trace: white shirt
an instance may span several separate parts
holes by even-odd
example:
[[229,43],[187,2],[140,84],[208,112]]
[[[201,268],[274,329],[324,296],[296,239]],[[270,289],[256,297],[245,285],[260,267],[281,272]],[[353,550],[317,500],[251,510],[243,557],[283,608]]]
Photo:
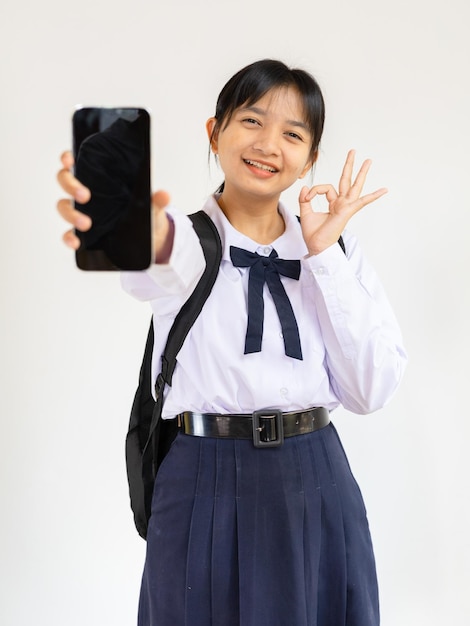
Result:
[[[210,197],[203,208],[216,224],[222,240],[223,254],[218,276],[212,291],[179,354],[171,388],[167,388],[162,417],[170,418],[185,410],[215,413],[251,413],[256,409],[277,408],[287,412],[321,405],[331,410],[341,404],[354,413],[369,413],[382,407],[392,396],[402,376],[406,362],[406,356],[397,322],[375,273],[365,260],[354,237],[346,232],[343,236],[347,257],[337,243],[316,256],[309,256],[297,218],[280,205],[286,228],[284,233],[270,245],[260,245],[233,228],[220,209],[214,197]],[[122,273],[122,283],[125,290],[138,299],[151,301],[154,319],[155,339],[152,369],[154,381],[159,370],[162,353],[170,327],[177,313],[194,288],[204,268],[204,259],[198,238],[188,217],[173,210],[168,210],[175,222],[174,245],[168,265],[154,265],[146,272]],[[234,268],[229,253],[231,245],[268,256],[273,247],[281,259],[301,259],[301,279],[281,278],[294,310],[300,333],[303,361],[285,355],[280,323],[268,287],[264,286],[265,311],[262,349],[260,353],[244,354],[247,319],[247,292],[249,268]]]

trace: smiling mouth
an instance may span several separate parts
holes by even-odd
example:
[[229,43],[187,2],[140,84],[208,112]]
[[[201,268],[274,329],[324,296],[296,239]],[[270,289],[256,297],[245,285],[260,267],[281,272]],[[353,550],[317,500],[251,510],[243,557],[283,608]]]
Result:
[[274,173],[278,172],[279,171],[275,168],[271,166],[261,163],[260,162],[248,159],[243,159],[245,163],[252,166],[267,172]]

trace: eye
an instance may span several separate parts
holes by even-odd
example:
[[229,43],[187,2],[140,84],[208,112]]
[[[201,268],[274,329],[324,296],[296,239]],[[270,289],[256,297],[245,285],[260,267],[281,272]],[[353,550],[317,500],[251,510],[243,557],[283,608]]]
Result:
[[303,141],[303,138],[299,135],[296,133],[292,131],[289,131],[285,134],[289,137],[295,140],[302,141]]
[[252,118],[244,118],[243,117],[242,122],[244,122],[251,125],[259,125],[259,123],[256,119]]

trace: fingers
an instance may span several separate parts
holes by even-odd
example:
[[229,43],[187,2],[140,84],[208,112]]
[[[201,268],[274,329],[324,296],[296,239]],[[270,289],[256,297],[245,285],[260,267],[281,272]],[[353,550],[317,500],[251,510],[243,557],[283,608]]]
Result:
[[[388,192],[387,188],[381,188],[371,193],[361,196],[362,191],[366,180],[367,175],[370,169],[372,162],[370,159],[366,159],[363,163],[358,173],[354,182],[351,186],[347,195],[354,203],[356,210],[362,209],[365,206],[373,202]],[[350,151],[348,154],[348,159],[350,156],[354,151]]]
[[364,161],[353,183],[352,182],[352,176],[356,151],[351,149],[348,153],[346,161],[340,178],[338,190],[340,196],[347,196],[353,199],[359,198],[365,183],[366,178],[372,163],[370,159]]
[[344,166],[342,172],[339,183],[338,190],[340,195],[346,195],[349,191],[351,187],[352,175],[353,168],[354,164],[355,154],[355,150],[350,150],[347,155],[346,161]]
[[[72,174],[71,169],[74,163],[73,155],[68,150],[61,155],[61,161],[63,168],[57,173],[57,179],[63,190],[73,197],[76,201],[84,204],[90,200],[91,195],[89,189],[80,183]],[[75,209],[73,202],[69,199],[60,199],[57,204],[57,209],[61,217],[77,229],[84,232],[90,229],[92,224],[91,218],[83,213]],[[79,248],[81,244],[80,240],[72,228],[63,235],[63,240],[66,245],[75,250]]]
[[[60,215],[68,222],[74,226],[77,230],[85,232],[91,228],[92,222],[91,218],[83,213],[75,209],[72,203],[69,199],[60,199],[57,204],[57,209]],[[67,246],[77,251],[81,244],[80,240],[75,233],[73,229],[71,229],[64,234],[62,239]]]
[[299,197],[299,202],[301,211],[308,209],[312,210],[310,204],[311,200],[318,195],[324,195],[329,205],[329,214],[349,214],[350,216],[354,214],[365,206],[373,202],[389,191],[385,188],[379,189],[371,193],[361,196],[372,161],[368,159],[364,161],[353,183],[352,182],[352,175],[354,164],[355,154],[355,150],[349,150],[347,157],[342,173],[339,184],[339,193],[337,193],[334,187],[328,184],[320,185],[316,185],[310,189],[306,186],[302,187]]
[[77,201],[83,204],[89,201],[91,195],[89,189],[80,183],[74,176],[71,171],[74,163],[73,155],[68,151],[61,154],[61,160],[63,167],[57,174],[57,180],[64,191],[70,195]]
[[89,189],[81,184],[68,169],[61,169],[57,175],[57,180],[64,191],[70,195],[77,201],[84,204],[90,200],[91,195]]
[[388,188],[381,188],[374,192],[367,194],[361,197],[357,200],[358,210],[369,204],[373,202],[387,193],[388,193]]
[[81,244],[80,240],[76,235],[73,230],[69,230],[64,234],[62,239],[67,246],[75,250],[78,250]]
[[306,202],[310,202],[311,199],[317,194],[310,194],[311,190],[313,193],[313,189],[314,188],[310,189],[306,186],[305,186],[300,190],[299,199],[299,203],[301,204],[305,204]]
[[62,218],[71,224],[80,231],[86,231],[90,229],[92,224],[91,218],[87,215],[75,209],[72,202],[68,199],[60,199],[57,204],[57,209]]
[[340,179],[338,188],[339,192],[339,195],[351,195],[351,192],[358,197],[362,191],[368,171],[369,171],[372,162],[369,158],[363,163],[355,179],[354,183],[352,183],[352,176],[355,158],[356,154],[355,150],[349,150],[347,157]]
[[71,152],[70,151],[66,151],[64,152],[63,152],[60,158],[63,166],[66,169],[71,169],[73,166],[74,162],[74,158]]
[[348,200],[353,202],[357,207],[361,208],[374,201],[389,191],[385,187],[374,192],[361,197],[361,194],[365,184],[368,173],[372,163],[371,159],[366,159],[363,163],[353,183],[351,183],[352,179],[352,173],[354,164],[355,150],[349,150],[345,165],[339,183],[339,196],[345,196]]
[[354,197],[358,198],[362,192],[368,172],[372,163],[371,159],[367,159],[362,165],[359,171],[353,184],[350,188],[350,194],[354,199]]
[[320,195],[325,195],[328,202],[330,203],[337,199],[338,195],[333,185],[329,184],[324,184],[322,185],[315,185],[310,189],[307,187],[302,187],[299,198],[299,203],[309,203],[315,196]]

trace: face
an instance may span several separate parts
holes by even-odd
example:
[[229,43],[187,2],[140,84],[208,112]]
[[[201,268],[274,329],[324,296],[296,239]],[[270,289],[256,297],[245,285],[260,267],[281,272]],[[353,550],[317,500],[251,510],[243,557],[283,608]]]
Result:
[[[310,153],[313,138],[305,122],[301,98],[293,87],[284,87],[270,91],[254,104],[247,107],[241,107],[235,110],[228,124],[223,123],[221,128],[211,140],[211,147],[214,153],[218,155],[221,167],[225,175],[225,187],[224,194],[234,192],[240,194],[270,197],[275,197],[305,175],[312,165]],[[207,130],[210,138],[217,121],[212,117],[207,124]]]

